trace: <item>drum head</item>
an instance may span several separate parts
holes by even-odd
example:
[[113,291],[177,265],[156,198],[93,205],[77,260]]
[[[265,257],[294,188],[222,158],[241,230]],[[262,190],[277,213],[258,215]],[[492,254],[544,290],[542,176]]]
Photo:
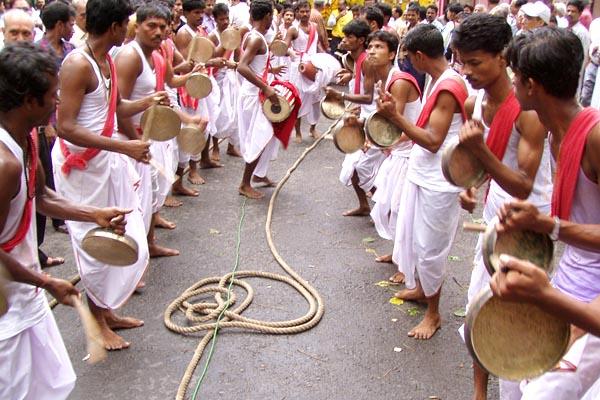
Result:
[[207,139],[204,131],[203,133],[198,126],[194,125],[184,125],[181,129],[180,133],[177,137],[177,141],[179,149],[188,154],[192,155],[196,155],[200,153],[204,148],[206,144]]
[[192,60],[197,63],[205,63],[213,58],[215,47],[213,42],[208,38],[195,35],[192,39],[190,43],[188,58]]
[[336,120],[340,118],[344,115],[345,111],[345,104],[343,100],[338,100],[328,99],[327,97],[321,100],[320,105],[321,111],[324,116],[329,119]]
[[197,99],[201,99],[207,97],[211,93],[212,89],[212,83],[210,79],[207,75],[199,73],[193,73],[190,77],[186,82],[185,86],[188,93],[193,97]]
[[365,122],[365,132],[371,142],[380,147],[385,148],[389,147],[397,143],[400,139],[402,135],[402,130],[387,119],[376,112],[372,112],[367,118]]
[[544,270],[550,275],[552,271],[553,249],[553,243],[548,235],[530,231],[516,231],[497,233],[495,228],[498,221],[497,216],[489,224],[484,234],[482,248],[484,264],[491,276],[498,270],[499,256],[505,254],[521,259],[529,261]]
[[230,50],[235,50],[240,46],[241,42],[241,37],[239,29],[233,28],[227,28],[221,33],[220,37],[223,48]]
[[482,184],[486,178],[486,174],[482,165],[476,157],[467,149],[460,145],[458,136],[444,148],[442,155],[442,172],[447,181],[456,186],[466,188],[476,187]]
[[360,126],[345,126],[341,120],[340,123],[340,127],[334,130],[333,140],[336,147],[342,152],[346,154],[350,154],[362,149],[365,143],[365,134],[363,130]]
[[138,259],[138,246],[134,239],[127,235],[118,235],[109,229],[103,228],[94,228],[87,233],[82,241],[82,248],[88,255],[101,262],[111,266],[122,267],[134,264]]
[[282,96],[278,95],[280,107],[274,107],[272,102],[268,99],[265,100],[262,106],[263,112],[269,121],[276,123],[281,122],[287,119],[291,115],[292,109],[288,101]]
[[275,40],[271,43],[270,48],[270,49],[274,56],[282,57],[287,55],[288,47],[285,41],[281,40]]
[[472,356],[484,370],[500,378],[515,381],[534,378],[553,368],[566,352],[570,335],[570,328],[569,324],[533,305],[525,303],[507,302],[493,296],[491,290],[488,286],[476,297],[467,314],[465,325],[465,341]]
[[157,141],[166,141],[171,139],[178,135],[180,131],[181,123],[180,119],[176,112],[169,107],[160,105],[156,105],[147,109],[142,115],[140,123],[143,131],[144,138],[146,138]]

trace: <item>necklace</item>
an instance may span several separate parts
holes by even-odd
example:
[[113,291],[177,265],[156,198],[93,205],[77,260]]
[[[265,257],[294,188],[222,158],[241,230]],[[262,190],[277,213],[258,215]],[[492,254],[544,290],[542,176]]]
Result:
[[86,40],[86,46],[92,58],[99,70],[101,78],[102,78],[102,83],[106,90],[108,95],[108,93],[110,89],[110,84],[111,80],[110,71],[109,72],[109,76],[108,80],[107,80],[102,72],[101,66],[96,58],[92,49],[89,43],[90,42]]

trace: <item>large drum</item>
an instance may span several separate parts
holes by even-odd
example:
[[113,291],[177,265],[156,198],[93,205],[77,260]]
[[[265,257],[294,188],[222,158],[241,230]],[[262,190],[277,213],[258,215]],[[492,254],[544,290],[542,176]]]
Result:
[[570,335],[570,325],[554,315],[550,314],[533,304],[525,303],[508,302],[495,297],[488,286],[475,298],[468,311],[465,323],[465,342],[472,357],[484,370],[503,379],[517,381],[534,378],[553,368],[567,351]]
[[337,149],[346,154],[351,154],[363,148],[365,144],[365,133],[361,126],[357,124],[349,125],[344,119],[340,119],[334,126],[332,129],[333,141]]
[[452,139],[444,149],[442,153],[442,171],[444,176],[447,181],[456,186],[465,188],[478,187],[486,181],[487,175],[481,163],[470,151],[460,144],[458,137]]
[[159,105],[155,105],[148,108],[142,115],[140,123],[143,134],[143,139],[145,140],[149,139],[157,141],[166,141],[173,138],[179,134],[181,125],[181,120],[175,111],[167,106]]
[[399,142],[402,136],[402,130],[397,126],[381,115],[376,111],[368,116],[365,121],[365,132],[370,141],[379,147],[385,149],[393,146]]
[[274,123],[281,122],[289,118],[295,105],[295,97],[292,91],[287,87],[274,81],[271,85],[277,94],[279,101],[279,105],[275,105],[267,98],[260,97],[262,102],[263,100],[262,109],[264,114],[268,120]]
[[82,241],[82,249],[89,255],[95,259],[111,266],[123,267],[131,265],[137,262],[138,258],[138,246],[134,239],[127,235],[119,235],[108,229],[99,227],[91,230],[85,235]]

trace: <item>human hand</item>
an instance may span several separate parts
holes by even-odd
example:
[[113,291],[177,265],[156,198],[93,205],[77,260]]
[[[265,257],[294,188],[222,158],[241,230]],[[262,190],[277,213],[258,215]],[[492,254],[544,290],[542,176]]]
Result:
[[542,269],[527,261],[521,260],[505,254],[499,256],[499,269],[491,278],[490,286],[494,294],[503,300],[514,301],[519,301],[533,303],[539,302],[545,298],[552,289],[547,273]]
[[122,142],[122,144],[125,148],[124,154],[134,159],[139,162],[148,163],[150,158],[150,143],[139,140],[131,140]]
[[123,235],[125,232],[125,228],[126,224],[125,215],[131,213],[133,209],[124,209],[116,207],[106,207],[104,208],[96,208],[94,215],[94,219],[97,224],[102,227],[112,229],[116,234]]
[[281,65],[279,66],[271,67],[271,71],[274,75],[278,76],[286,72],[287,68],[287,66],[285,65]]
[[148,108],[155,105],[159,105],[170,106],[170,102],[167,91],[158,91],[153,94],[145,98],[144,101],[146,108]]
[[477,204],[477,201],[475,196],[476,192],[476,189],[472,187],[472,188],[467,189],[460,193],[459,197],[460,203],[462,208],[472,214]]
[[376,89],[379,94],[377,101],[377,110],[378,114],[385,118],[389,119],[393,119],[397,115],[396,108],[396,104],[395,100],[389,92],[383,90],[381,82],[376,83]]
[[459,139],[461,144],[467,148],[475,152],[485,146],[484,139],[483,141],[484,128],[482,122],[478,120],[467,120],[462,126],[459,132]]
[[327,85],[324,89],[326,96],[327,99],[337,100],[341,101],[342,99],[342,93],[339,91]]
[[345,69],[342,69],[336,73],[336,84],[343,86],[347,85],[350,81],[351,80],[353,75],[352,72]]
[[269,99],[271,102],[273,106],[278,107],[280,106],[279,101],[279,99],[275,90],[274,90],[272,86],[268,85],[262,90],[262,91],[265,97]]
[[80,295],[79,291],[68,281],[61,279],[54,278],[50,277],[47,282],[43,287],[61,304],[69,306],[74,306],[71,296],[75,295],[75,296],[79,297]]
[[547,215],[550,222],[550,226],[544,221],[544,217],[535,206],[527,201],[514,199],[500,207],[497,213],[499,221],[496,227],[498,233],[515,230],[529,230],[541,233],[549,233],[554,225],[554,221]]

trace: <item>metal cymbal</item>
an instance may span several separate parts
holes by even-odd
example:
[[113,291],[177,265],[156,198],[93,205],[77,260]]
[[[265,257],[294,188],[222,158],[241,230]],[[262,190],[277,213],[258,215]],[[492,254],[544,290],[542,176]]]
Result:
[[89,255],[95,259],[111,266],[122,267],[128,266],[134,264],[138,259],[138,246],[134,239],[127,235],[119,235],[109,229],[99,227],[91,230],[86,234],[82,241],[82,249]]
[[282,40],[275,40],[271,43],[270,47],[271,53],[276,56],[281,57],[286,56],[288,51],[288,46],[286,42]]
[[397,126],[375,111],[368,116],[365,122],[365,132],[370,141],[379,147],[384,148],[390,147],[398,143],[402,136],[402,130]]
[[241,37],[240,30],[234,27],[229,27],[223,31],[220,35],[221,43],[223,47],[228,50],[235,50],[240,46],[241,42]]
[[192,60],[197,63],[205,63],[214,57],[214,53],[215,49],[214,43],[208,38],[195,35],[192,39],[189,45],[188,58]]
[[212,89],[212,83],[210,79],[206,74],[199,73],[195,73],[190,76],[185,85],[187,92],[193,97],[197,99],[201,99],[207,97],[211,93]]
[[187,124],[182,127],[180,133],[177,137],[177,142],[180,150],[188,154],[195,155],[200,153],[204,148],[206,144],[207,140],[205,133],[196,125],[191,124]]
[[158,141],[166,141],[173,138],[179,134],[181,125],[181,120],[175,111],[167,106],[155,105],[148,108],[142,115],[140,122],[143,133],[143,138]]

